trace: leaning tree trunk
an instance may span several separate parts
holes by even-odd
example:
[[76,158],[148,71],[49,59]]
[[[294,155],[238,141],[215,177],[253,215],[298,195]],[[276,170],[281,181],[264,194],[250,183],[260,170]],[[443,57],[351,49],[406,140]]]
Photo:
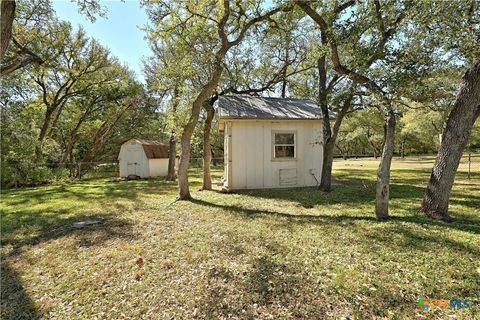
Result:
[[204,103],[204,108],[207,113],[207,115],[204,126],[203,149],[203,183],[202,190],[211,190],[212,188],[211,172],[210,167],[212,155],[210,140],[212,123],[214,116],[214,109],[212,105],[208,102]]
[[324,141],[323,148],[323,155],[322,172],[320,185],[320,189],[325,192],[331,192],[331,183],[333,163],[333,158],[335,145],[342,122],[345,116],[350,108],[353,96],[351,95],[346,98],[342,107],[338,113],[332,130],[329,135],[330,125],[326,126],[324,122],[324,134],[327,133],[327,137]]
[[193,104],[191,113],[189,121],[184,128],[181,138],[180,158],[178,170],[178,175],[179,193],[176,200],[191,200],[191,195],[189,190],[188,175],[188,171],[190,160],[191,144],[190,144],[192,135],[198,120],[199,115],[203,99],[201,100],[197,98]]
[[476,61],[465,74],[463,83],[453,108],[449,116],[446,127],[444,131],[436,161],[434,165],[425,195],[422,203],[421,212],[430,218],[448,221],[451,219],[448,213],[449,198],[461,157],[469,138],[474,124],[480,113],[480,61]]
[[49,126],[50,122],[54,109],[47,106],[47,108],[44,121],[41,128],[35,149],[35,162],[40,162],[43,156],[43,143],[45,139]]
[[48,134],[49,129],[51,124],[53,115],[56,110],[60,108],[59,112],[66,102],[65,101],[60,104],[56,103],[48,105],[48,104],[44,102],[46,106],[45,117],[37,140],[37,144],[35,148],[36,161],[37,163],[42,159],[43,155],[43,144],[45,140],[51,133]]
[[200,112],[203,104],[213,92],[218,84],[223,70],[222,62],[227,52],[227,48],[222,48],[217,54],[216,68],[212,76],[206,85],[202,89],[196,98],[192,105],[191,113],[188,122],[185,126],[181,138],[181,149],[178,173],[179,193],[176,200],[191,200],[191,195],[189,190],[188,175],[188,171],[190,159],[191,144],[191,138],[199,117]]
[[8,48],[12,35],[12,27],[15,16],[15,12],[16,2],[12,0],[1,0],[0,8],[1,12],[0,17],[0,59],[3,57]]
[[389,195],[390,173],[391,162],[393,157],[395,131],[396,122],[394,110],[389,110],[385,119],[385,140],[381,159],[377,174],[376,201],[376,206],[375,211],[377,219],[384,219],[388,218],[389,212],[388,213]]

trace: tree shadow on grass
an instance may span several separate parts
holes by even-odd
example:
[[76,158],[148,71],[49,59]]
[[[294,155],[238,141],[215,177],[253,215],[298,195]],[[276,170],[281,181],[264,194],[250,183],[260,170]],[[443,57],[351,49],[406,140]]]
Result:
[[[348,204],[375,204],[375,184],[371,182],[358,179],[349,179],[345,184],[336,186],[331,193],[325,193],[313,188],[277,189],[241,190],[236,193],[253,197],[278,200],[286,200],[300,205],[305,208],[312,208],[317,205]],[[419,187],[403,184],[391,183],[390,190],[391,199],[421,199],[424,189]]]
[[[207,275],[207,285],[203,294],[199,300],[199,311],[202,316],[209,319],[236,317],[247,319],[255,319],[264,312],[274,317],[285,317],[285,310],[295,318],[303,318],[320,319],[331,307],[321,292],[317,291],[318,283],[303,271],[309,268],[304,262],[298,261],[295,265],[291,265],[282,258],[289,249],[270,238],[259,242],[259,254],[247,257],[247,261],[243,261],[246,271],[240,273],[225,265],[213,265]],[[238,244],[236,240],[224,242],[214,244],[216,251],[234,253]]]
[[[352,215],[316,215],[294,214],[284,212],[260,210],[232,205],[220,205],[202,200],[194,199],[193,203],[204,206],[219,208],[250,218],[266,217],[273,216],[286,219],[288,223],[298,223],[296,224],[310,223],[322,225],[329,224],[336,224],[345,222],[368,221],[374,223],[385,223],[377,220],[374,216]],[[412,223],[425,226],[434,226],[447,229],[453,229],[480,235],[480,224],[478,219],[470,219],[463,217],[458,222],[446,223],[430,219],[421,215],[413,215],[411,216],[392,216],[385,222],[399,222]]]
[[[227,264],[213,265],[207,275],[208,284],[199,300],[200,314],[206,318],[225,318],[230,316],[248,319],[257,319],[264,313],[274,317],[282,318],[287,316],[282,312],[288,311],[289,316],[295,319],[311,319],[338,318],[348,315],[354,315],[359,318],[382,317],[388,316],[387,310],[404,310],[412,307],[412,302],[407,300],[400,294],[396,295],[387,290],[369,291],[367,299],[357,300],[350,289],[331,281],[332,274],[326,272],[310,274],[311,270],[315,269],[314,261],[301,259],[301,254],[285,259],[286,253],[291,251],[291,247],[278,242],[270,237],[264,238],[261,235],[257,242],[250,243],[250,246],[255,245],[249,256],[240,257],[240,263],[245,267],[245,271],[241,272],[236,271]],[[238,260],[238,244],[237,233],[212,244],[217,252],[226,255],[225,261]],[[358,281],[346,272],[345,282],[353,282]],[[371,251],[366,252],[365,256],[377,254]],[[360,246],[367,248],[370,245],[366,242]],[[345,304],[345,300],[351,303]],[[347,263],[348,259],[342,262]]]
[[[397,252],[401,256],[406,254],[410,256],[424,256],[425,253],[440,254],[444,253],[450,255],[450,259],[457,257],[463,257],[472,261],[480,255],[480,249],[468,241],[457,240],[456,236],[449,233],[449,229],[457,230],[480,235],[480,226],[475,221],[469,220],[469,224],[455,223],[448,224],[431,220],[423,216],[407,216],[393,217],[386,221],[378,221],[372,216],[324,215],[299,215],[276,211],[259,210],[232,205],[220,205],[201,200],[193,200],[197,205],[222,209],[217,211],[241,216],[250,219],[265,218],[267,224],[276,224],[275,232],[283,233],[292,226],[305,224],[314,225],[335,231],[328,233],[332,237],[336,232],[348,234],[349,241],[362,256],[366,260],[375,260],[385,253],[378,252],[378,248],[386,248],[386,256],[392,258],[392,252]],[[285,275],[281,280],[289,283],[288,288],[301,289],[305,287],[315,287],[315,283],[310,282],[304,277],[301,282],[289,281],[296,280],[295,275],[302,266],[297,266],[293,269],[286,266],[279,265],[275,257],[283,256],[292,249],[280,247],[277,251],[269,245],[276,242],[269,238],[258,243],[265,243],[268,253],[260,255],[252,255],[253,265],[258,266],[248,273],[248,284],[244,287],[241,283],[237,286],[242,293],[241,297],[248,296],[255,297],[255,303],[263,303],[267,306],[275,303],[282,306],[285,296],[292,300],[291,291],[282,291],[282,283],[277,281],[275,270],[279,270]],[[365,315],[367,309],[369,314],[377,316],[386,316],[385,310],[399,310],[411,307],[411,302],[405,301],[403,296],[392,295],[391,291],[385,290],[373,292],[368,291],[369,301],[377,301],[382,308],[377,310],[371,302],[362,306],[362,310],[357,310],[359,316]],[[218,243],[219,248],[215,250],[225,255],[230,253],[234,258],[240,251],[237,247],[239,241],[233,236]],[[465,296],[474,296],[473,285],[465,288],[462,292]],[[345,241],[339,239],[338,247],[341,251]],[[325,241],[336,241],[331,238],[326,238]],[[250,305],[247,301],[243,305]],[[308,227],[304,230],[313,230]]]
[[[468,242],[463,242],[457,241],[449,237],[431,233],[427,230],[423,229],[413,229],[404,224],[391,224],[382,232],[369,233],[367,236],[373,239],[378,243],[382,243],[386,246],[390,246],[394,245],[403,248],[411,248],[420,251],[429,251],[433,248],[441,246],[449,249],[455,252],[461,252],[477,258],[480,254],[480,248],[469,245]],[[397,243],[392,243],[392,234],[401,235],[401,240]],[[474,233],[479,234],[479,230],[477,229]],[[463,228],[462,231],[466,231]]]
[[[2,246],[12,246],[7,256],[16,255],[25,247],[32,246],[69,235],[75,235],[79,240],[84,239],[90,236],[95,236],[95,240],[97,245],[111,238],[130,238],[134,236],[131,227],[131,223],[125,219],[121,219],[113,214],[105,214],[85,213],[64,217],[56,211],[53,215],[43,214],[39,212],[34,213],[22,213],[21,221],[28,221],[30,227],[29,231],[35,235],[24,237],[18,237],[15,227],[20,221],[4,218],[2,222],[2,229],[8,230],[8,232],[2,232]],[[88,221],[100,221],[100,224],[78,228],[73,225],[75,222]]]
[[[28,249],[39,244],[64,237],[70,236],[74,236],[77,242],[79,247],[84,247],[99,246],[110,239],[119,238],[131,238],[135,236],[131,229],[131,225],[128,221],[119,219],[113,215],[83,214],[64,218],[62,215],[56,215],[47,219],[41,218],[42,215],[31,213],[31,223],[36,220],[35,231],[35,235],[20,239],[16,239],[15,235],[2,239],[2,246],[9,246],[9,251],[1,255],[1,276],[2,280],[1,291],[2,300],[1,305],[1,319],[37,319],[42,317],[42,312],[38,310],[31,298],[27,294],[20,276],[11,263],[24,249]],[[102,224],[90,226],[79,229],[72,226],[74,222],[84,221],[87,220],[98,220],[103,222]]]
[[11,268],[8,262],[2,259],[1,265],[1,305],[0,318],[6,320],[18,320],[23,319],[27,320],[34,319],[40,319],[40,315],[38,313],[34,303],[24,289],[22,281],[16,271]]

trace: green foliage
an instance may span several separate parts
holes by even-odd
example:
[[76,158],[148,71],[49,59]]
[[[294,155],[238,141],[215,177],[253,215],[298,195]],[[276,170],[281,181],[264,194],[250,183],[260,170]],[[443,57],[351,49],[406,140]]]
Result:
[[63,177],[64,173],[48,169],[54,164],[67,162],[96,161],[111,161],[117,157],[120,144],[133,137],[150,138],[157,139],[164,136],[153,123],[159,124],[163,121],[130,70],[120,64],[114,56],[96,40],[89,38],[83,29],[74,30],[69,23],[58,19],[50,9],[48,1],[26,1],[19,5],[14,26],[14,37],[43,58],[42,65],[31,65],[2,78],[2,146],[1,155],[3,168],[2,185],[38,184]]
[[[191,115],[192,103],[220,62],[223,67],[222,76],[209,97],[213,99],[219,94],[240,93],[279,95],[285,87],[286,96],[317,100],[319,92],[317,63],[320,56],[330,54],[330,47],[322,44],[319,28],[297,5],[286,11],[281,11],[246,31],[244,38],[228,50],[221,63],[216,55],[222,43],[218,32],[219,20],[226,11],[221,1],[145,1],[144,5],[151,22],[145,29],[147,39],[154,53],[145,63],[146,90],[136,81],[132,72],[120,64],[111,53],[82,29],[76,30],[68,23],[56,16],[47,0],[18,1],[14,31],[15,39],[42,59],[44,64],[29,66],[2,79],[2,165],[5,169],[3,182],[9,180],[10,172],[21,172],[26,182],[35,162],[109,161],[115,159],[120,143],[134,137],[168,140],[172,132],[180,136]],[[354,71],[369,77],[383,89],[398,113],[397,150],[402,142],[408,152],[435,152],[465,66],[478,56],[479,6],[474,2],[466,0],[457,2],[403,1],[372,1],[356,2],[344,10],[338,10],[339,1],[314,2],[309,4],[325,18],[335,39],[344,65]],[[383,110],[377,111],[382,102],[360,85],[354,86],[347,77],[336,77],[331,61],[327,60],[327,84],[331,84],[327,98],[330,110],[338,110],[349,93],[354,93],[353,108],[360,111],[348,115],[341,130],[337,150],[346,153],[379,153],[383,142]],[[284,2],[230,1],[230,11],[224,30],[229,41],[236,40],[251,19]],[[105,13],[99,2],[78,0],[79,10],[91,19]],[[192,141],[193,157],[200,157],[203,151],[202,113]],[[214,123],[212,142],[214,156],[222,156],[222,137],[217,131]],[[1,66],[16,58],[18,48],[11,45]],[[469,149],[479,148],[478,123],[473,131]]]
[[352,154],[375,154],[377,157],[381,152],[383,141],[383,118],[381,112],[372,108],[366,108],[352,113],[347,116],[339,133],[338,140],[336,146],[338,151],[343,155]]

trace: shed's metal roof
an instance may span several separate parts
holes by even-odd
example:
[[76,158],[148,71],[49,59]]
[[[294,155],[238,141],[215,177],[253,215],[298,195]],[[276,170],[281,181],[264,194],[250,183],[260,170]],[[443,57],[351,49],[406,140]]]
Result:
[[321,119],[321,114],[320,107],[311,100],[286,98],[258,97],[243,95],[224,95],[219,97],[218,102],[219,116],[222,118],[239,118],[262,119]]
[[148,159],[155,159],[168,158],[169,146],[166,144],[160,141],[149,140],[137,139],[131,139],[126,142],[135,142],[141,144]]

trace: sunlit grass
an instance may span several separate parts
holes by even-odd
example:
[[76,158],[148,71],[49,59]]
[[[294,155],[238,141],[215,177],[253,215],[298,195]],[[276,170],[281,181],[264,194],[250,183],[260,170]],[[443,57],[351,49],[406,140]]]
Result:
[[[30,318],[75,319],[104,318],[187,319],[239,318],[246,319],[295,318],[361,318],[384,317],[393,319],[414,318],[444,318],[450,315],[464,319],[474,319],[479,314],[480,262],[480,174],[477,170],[469,181],[462,166],[452,193],[451,212],[455,222],[448,224],[434,222],[416,214],[429,176],[432,158],[403,160],[395,159],[392,174],[391,199],[391,221],[377,222],[374,217],[375,170],[378,162],[372,159],[335,161],[336,184],[333,193],[325,194],[314,189],[268,190],[246,191],[234,194],[200,191],[200,173],[192,170],[192,191],[195,201],[171,203],[176,193],[176,185],[158,180],[134,181],[115,183],[102,179],[2,192],[2,319]],[[417,298],[434,299],[467,298],[474,306],[467,310],[419,311],[416,307]],[[72,227],[71,223],[88,219],[101,220],[105,224],[78,230]],[[216,168],[213,179],[220,179],[221,170]],[[140,256],[145,263],[140,268],[136,262]]]

